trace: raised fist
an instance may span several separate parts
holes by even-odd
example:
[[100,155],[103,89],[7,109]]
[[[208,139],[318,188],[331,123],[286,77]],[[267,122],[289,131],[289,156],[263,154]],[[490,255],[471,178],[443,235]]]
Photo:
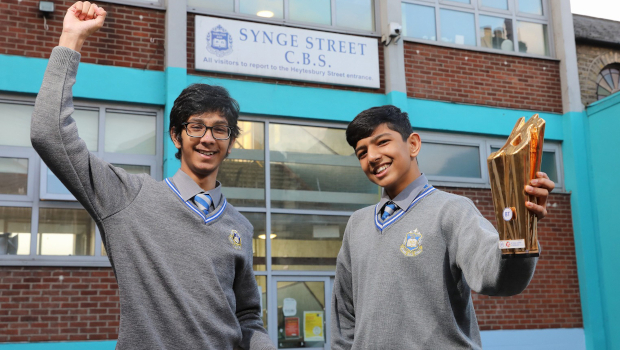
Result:
[[84,41],[92,34],[102,27],[107,14],[104,9],[87,1],[78,1],[68,9],[63,22],[63,29],[60,41],[60,45],[69,47],[79,52]]

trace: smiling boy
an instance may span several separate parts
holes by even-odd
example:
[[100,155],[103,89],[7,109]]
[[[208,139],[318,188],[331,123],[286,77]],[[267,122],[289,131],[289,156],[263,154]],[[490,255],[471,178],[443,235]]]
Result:
[[181,160],[181,169],[171,178],[159,183],[146,174],[132,175],[89,153],[84,141],[79,138],[75,122],[71,116],[73,109],[72,87],[75,82],[80,56],[79,51],[87,37],[102,27],[106,14],[103,9],[87,2],[77,2],[66,13],[58,47],[53,49],[32,117],[31,138],[33,146],[48,166],[90,214],[97,224],[119,287],[121,314],[117,349],[258,349],[275,349],[264,329],[260,315],[260,300],[252,264],[252,245],[253,229],[250,223],[227,202],[216,179],[219,167],[230,150],[239,130],[237,123],[239,107],[224,88],[198,84],[186,88],[175,101],[170,116],[170,135],[179,152],[175,156]]
[[[434,189],[420,171],[416,158],[422,147],[419,135],[413,131],[407,115],[394,106],[382,106],[363,111],[349,125],[346,132],[347,141],[354,149],[362,169],[370,180],[383,188],[382,200],[376,205],[359,210],[352,215],[347,225],[338,259],[332,301],[332,350],[351,349],[481,349],[480,335],[471,297],[471,290],[487,295],[506,296],[517,294],[524,290],[533,276],[537,258],[502,259],[498,246],[499,236],[491,223],[484,218],[469,199]],[[540,218],[546,215],[546,198],[555,185],[544,173],[539,174],[524,191],[538,197],[538,204],[527,202],[526,206]]]

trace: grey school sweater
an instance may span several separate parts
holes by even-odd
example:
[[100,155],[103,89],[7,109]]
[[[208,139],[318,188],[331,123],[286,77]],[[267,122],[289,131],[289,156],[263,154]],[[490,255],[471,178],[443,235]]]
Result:
[[[81,54],[64,47],[55,47],[51,55],[32,118],[31,137],[33,146],[48,166],[84,207],[97,223],[118,283],[120,296],[121,316],[117,349],[210,349],[217,350],[241,348],[246,349],[275,349],[264,330],[260,314],[260,299],[252,267],[252,244],[253,228],[249,222],[224,200],[207,216],[201,215],[191,202],[182,200],[171,181],[157,182],[147,175],[131,175],[90,154],[83,140],[79,139],[75,121],[70,117],[73,111],[72,90]],[[240,244],[234,240],[236,231]]]
[[502,260],[498,246],[499,237],[492,224],[483,217],[469,199],[427,187],[414,205],[391,224],[380,230],[375,222],[375,206],[364,208],[354,213],[348,222],[338,259],[332,299],[332,350],[349,349],[371,349],[394,350],[417,349],[481,349],[480,335],[470,293],[471,289],[486,295],[506,296],[520,293],[528,284],[534,273],[537,258]]

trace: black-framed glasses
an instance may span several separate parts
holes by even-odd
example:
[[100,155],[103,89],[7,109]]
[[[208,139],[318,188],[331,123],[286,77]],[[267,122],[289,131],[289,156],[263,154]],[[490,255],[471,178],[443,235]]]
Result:
[[202,123],[194,122],[185,122],[181,125],[185,126],[186,132],[188,136],[198,138],[202,138],[210,128],[213,138],[219,140],[226,140],[230,138],[231,134],[231,129],[229,126],[219,125],[209,127]]

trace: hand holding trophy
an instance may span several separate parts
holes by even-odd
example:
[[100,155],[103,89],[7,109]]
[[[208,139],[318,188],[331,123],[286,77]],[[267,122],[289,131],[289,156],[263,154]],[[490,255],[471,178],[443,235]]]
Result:
[[[541,163],[545,126],[545,121],[536,114],[526,122],[524,116],[518,120],[505,145],[499,150],[491,154],[487,160],[489,170],[491,187],[500,240],[499,246],[503,258],[514,257],[534,257],[539,256],[539,249],[537,233],[537,223],[539,219],[545,216],[547,195],[555,186],[544,173],[539,173]],[[529,185],[537,185],[538,189]]]

